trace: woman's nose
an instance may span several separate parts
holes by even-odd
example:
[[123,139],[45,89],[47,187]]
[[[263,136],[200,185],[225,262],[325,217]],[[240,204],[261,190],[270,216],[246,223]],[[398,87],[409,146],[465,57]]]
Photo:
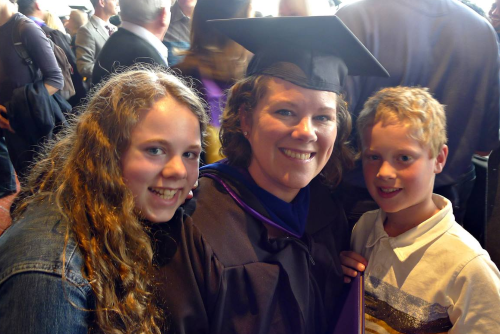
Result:
[[292,136],[297,139],[309,142],[310,141],[314,141],[317,139],[316,130],[313,124],[311,119],[309,117],[305,117],[300,120],[300,121],[295,127]]

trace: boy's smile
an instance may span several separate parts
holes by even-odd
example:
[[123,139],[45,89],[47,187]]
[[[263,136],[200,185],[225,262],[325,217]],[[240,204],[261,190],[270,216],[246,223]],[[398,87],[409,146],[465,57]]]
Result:
[[445,162],[447,153],[447,146],[443,147],[436,158],[432,158],[431,150],[429,145],[424,145],[409,136],[410,128],[398,122],[378,122],[374,126],[366,128],[363,134],[363,149],[362,154],[364,175],[367,187],[372,197],[387,214],[389,221],[408,222],[417,220],[423,222],[435,214],[438,210],[432,200],[432,196],[435,174],[441,172]]

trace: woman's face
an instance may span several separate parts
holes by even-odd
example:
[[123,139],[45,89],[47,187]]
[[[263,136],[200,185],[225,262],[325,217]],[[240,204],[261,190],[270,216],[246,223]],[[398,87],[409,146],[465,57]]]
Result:
[[252,158],[248,171],[259,186],[281,199],[290,202],[296,196],[300,189],[308,185],[313,178],[319,174],[328,161],[332,153],[337,133],[336,116],[337,97],[335,93],[308,89],[297,86],[287,81],[277,78],[271,78],[268,83],[267,94],[261,99],[253,112],[242,116],[241,120],[242,128],[252,148]]
[[124,180],[134,196],[136,207],[146,219],[152,222],[165,222],[170,220],[178,207],[182,204],[198,177],[199,157],[201,150],[201,140],[200,127],[198,119],[189,108],[170,97],[165,97],[155,103],[151,109],[140,113],[139,121],[131,132],[131,140],[129,148],[125,151],[122,157],[122,170]]

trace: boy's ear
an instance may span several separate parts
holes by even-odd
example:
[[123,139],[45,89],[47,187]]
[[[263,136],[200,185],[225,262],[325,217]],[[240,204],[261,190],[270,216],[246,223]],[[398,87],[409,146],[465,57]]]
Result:
[[441,173],[446,163],[446,161],[448,154],[448,146],[444,144],[436,157],[434,171],[435,174],[437,174]]

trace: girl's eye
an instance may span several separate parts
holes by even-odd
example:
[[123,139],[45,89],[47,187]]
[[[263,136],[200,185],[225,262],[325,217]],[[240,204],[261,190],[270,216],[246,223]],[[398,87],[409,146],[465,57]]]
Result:
[[282,116],[289,116],[293,115],[292,111],[285,109],[279,109],[281,110],[277,110],[275,113]]
[[160,155],[165,153],[163,149],[156,147],[151,147],[153,148],[148,148],[147,151],[149,153],[152,155]]

